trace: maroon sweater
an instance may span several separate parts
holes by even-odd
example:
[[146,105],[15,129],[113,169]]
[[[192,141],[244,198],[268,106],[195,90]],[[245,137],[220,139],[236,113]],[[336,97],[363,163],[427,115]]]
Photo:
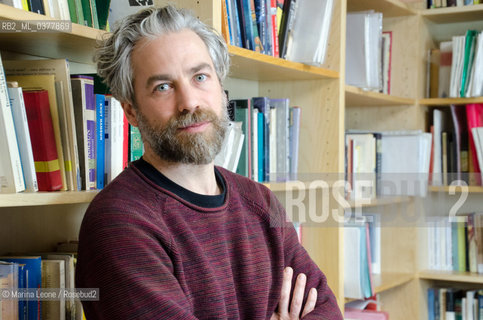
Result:
[[81,226],[76,281],[76,286],[80,288],[99,288],[100,301],[94,302],[82,302],[87,319],[245,319],[249,320],[268,319],[276,309],[280,296],[284,267],[291,266],[294,270],[294,276],[304,272],[308,277],[306,295],[311,287],[318,288],[318,299],[315,310],[303,319],[342,319],[334,296],[327,285],[326,278],[299,243],[293,226],[285,221],[285,211],[267,187],[220,168],[218,168],[226,184],[225,204],[215,208],[201,208],[158,186],[145,176],[135,166],[130,166],[98,195],[89,206]]

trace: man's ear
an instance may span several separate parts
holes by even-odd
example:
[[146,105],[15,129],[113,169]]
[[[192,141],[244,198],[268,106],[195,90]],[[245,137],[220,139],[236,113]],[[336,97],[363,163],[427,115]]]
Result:
[[132,126],[138,127],[138,124],[136,114],[136,110],[131,103],[127,102],[121,102],[121,107],[122,105],[123,110],[128,121]]

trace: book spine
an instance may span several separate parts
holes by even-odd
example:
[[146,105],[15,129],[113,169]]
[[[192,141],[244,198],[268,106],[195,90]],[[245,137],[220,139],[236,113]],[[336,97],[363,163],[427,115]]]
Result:
[[278,33],[277,12],[277,0],[270,0],[271,2],[271,13],[272,25],[271,23],[272,28],[271,33],[272,31],[272,56],[277,57],[279,57],[279,44]]
[[105,99],[104,95],[100,94],[95,94],[96,102],[96,134],[97,140],[96,145],[97,149],[96,151],[97,155],[96,170],[96,188],[100,190],[104,188],[104,167],[105,157],[104,130],[105,126],[104,122],[105,110]]
[[20,154],[25,182],[26,191],[33,192],[38,191],[38,186],[33,155],[32,147],[28,125],[28,122],[25,108],[25,104],[23,99],[22,88],[8,88],[11,101],[12,112],[15,128]]
[[300,129],[300,125],[301,109],[298,107],[291,107],[290,110],[290,167],[290,171],[291,179],[293,180],[297,179],[298,165],[299,141]]
[[97,172],[96,174],[97,161],[96,156],[97,158],[96,144],[97,140],[96,127],[96,105],[94,91],[94,87],[93,80],[89,80],[84,82],[85,102],[86,100],[85,109],[85,127],[87,139],[87,147],[88,179],[88,183],[87,190],[95,190],[97,186]]
[[136,127],[129,125],[130,130],[129,135],[130,150],[129,155],[129,161],[131,162],[140,159],[143,154],[143,143],[140,131],[139,131],[138,127]]
[[54,133],[50,111],[48,96],[47,90],[40,90],[38,91],[25,91],[23,92],[32,145],[39,191],[56,191],[62,189],[62,181],[60,169],[60,165],[57,152]]
[[19,192],[25,190],[24,175],[23,177],[22,166],[14,124],[8,92],[3,66],[0,56],[0,137],[0,141],[2,153],[3,153],[2,158],[5,157],[0,163],[0,174],[5,174],[5,176],[0,176],[0,192]]
[[122,130],[123,144],[122,142],[123,149],[122,147],[123,152],[122,157],[122,169],[126,168],[128,166],[129,160],[129,124],[126,117],[124,113],[123,112],[122,119]]

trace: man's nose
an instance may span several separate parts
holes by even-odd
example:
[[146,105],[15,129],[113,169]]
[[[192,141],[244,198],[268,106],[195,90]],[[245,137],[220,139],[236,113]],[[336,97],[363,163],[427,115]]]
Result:
[[195,88],[191,84],[187,83],[183,83],[178,85],[177,90],[177,108],[180,113],[189,112],[193,112],[200,107],[198,94]]

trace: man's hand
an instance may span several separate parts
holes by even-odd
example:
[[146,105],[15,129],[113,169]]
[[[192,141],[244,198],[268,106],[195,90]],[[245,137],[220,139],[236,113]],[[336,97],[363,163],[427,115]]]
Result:
[[[272,315],[271,320],[298,320],[303,303],[304,294],[306,283],[306,278],[305,274],[299,274],[297,277],[293,294],[292,301],[289,301],[293,274],[293,268],[287,267],[284,271],[282,288],[281,293],[281,297],[279,303],[277,312]],[[311,288],[308,295],[302,314],[302,318],[313,310],[315,306],[317,298],[317,291],[315,288]]]

